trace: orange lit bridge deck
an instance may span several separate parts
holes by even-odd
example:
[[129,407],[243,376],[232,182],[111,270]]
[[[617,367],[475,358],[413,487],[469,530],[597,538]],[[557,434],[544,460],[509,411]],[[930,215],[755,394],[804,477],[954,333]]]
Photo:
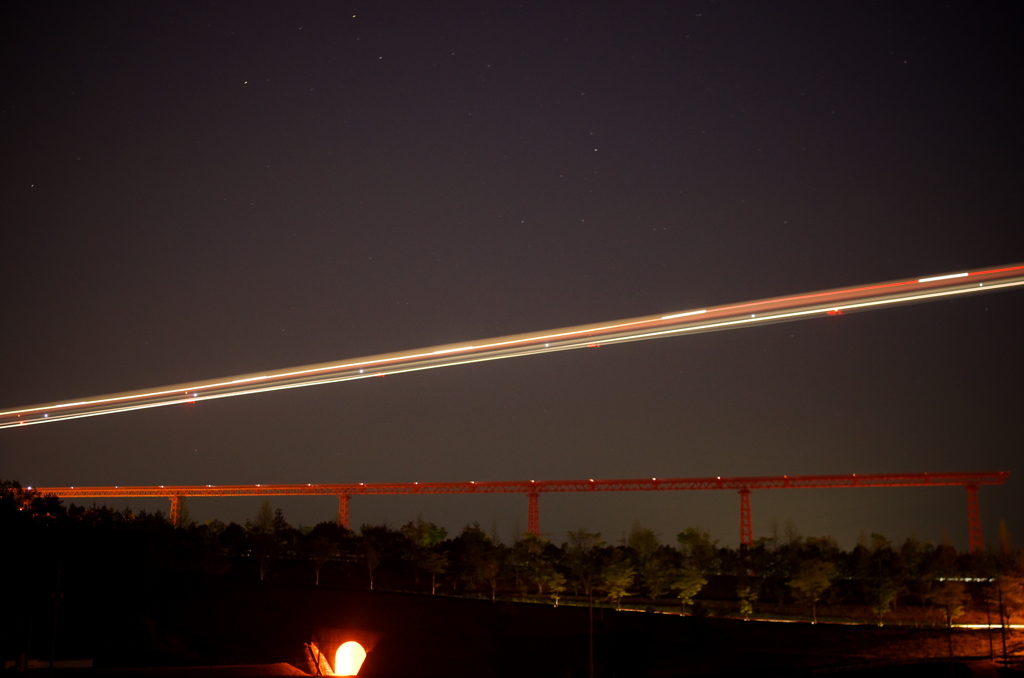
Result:
[[741,500],[740,523],[740,544],[753,545],[750,493],[756,489],[920,487],[925,486],[962,486],[966,489],[968,504],[969,546],[972,551],[983,547],[983,541],[977,490],[980,485],[1003,485],[1009,472],[991,472],[823,475],[740,477],[560,480],[438,482],[276,485],[141,486],[28,488],[32,492],[66,498],[137,497],[159,497],[171,500],[170,521],[175,524],[179,523],[181,497],[302,496],[337,496],[339,500],[338,523],[350,529],[349,502],[352,495],[468,494],[521,493],[528,496],[528,532],[539,535],[539,494],[548,492],[671,491],[700,490],[736,490]]

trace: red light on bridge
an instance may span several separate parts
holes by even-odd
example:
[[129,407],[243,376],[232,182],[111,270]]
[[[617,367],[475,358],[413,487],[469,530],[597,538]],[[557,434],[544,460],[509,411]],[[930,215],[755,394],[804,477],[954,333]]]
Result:
[[842,313],[841,309],[832,309],[827,312],[828,315],[833,315],[833,316],[837,315],[841,315]]

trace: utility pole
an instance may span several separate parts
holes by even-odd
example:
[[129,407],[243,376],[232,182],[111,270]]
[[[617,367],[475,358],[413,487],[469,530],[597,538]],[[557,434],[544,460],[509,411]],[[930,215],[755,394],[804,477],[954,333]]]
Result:
[[59,614],[59,605],[63,595],[60,591],[60,577],[61,565],[58,560],[57,569],[57,574],[55,591],[51,595],[54,602],[54,609],[53,624],[51,640],[51,649],[49,665],[49,674],[52,678],[54,667],[57,634]]
[[29,614],[28,633],[22,665],[20,670],[23,672],[27,672],[28,668],[28,663],[32,654],[32,642],[34,615],[34,608],[33,601],[30,600],[28,607]]
[[594,678],[595,674],[594,659],[594,631],[593,608],[593,595],[592,588],[588,586],[589,627],[589,674],[590,678]]
[[1004,668],[1008,666],[1007,653],[1004,607],[1001,586],[1001,580],[997,578],[997,586],[1001,629],[1003,652],[1003,664]]
[[986,618],[988,629],[988,639],[990,650],[990,660],[994,660],[994,649],[992,637],[992,628],[990,612],[991,602],[988,595],[986,593]]

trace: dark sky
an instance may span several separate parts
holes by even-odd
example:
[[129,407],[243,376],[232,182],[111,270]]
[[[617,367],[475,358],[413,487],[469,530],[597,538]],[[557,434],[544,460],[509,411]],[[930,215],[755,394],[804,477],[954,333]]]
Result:
[[[1021,213],[1024,15],[1018,3],[764,2],[568,3],[81,3],[5,2],[0,10],[0,206],[3,226],[0,279],[6,297],[0,341],[0,408],[487,337],[1024,260]],[[1024,541],[1022,434],[1022,292],[1009,292],[847,316],[563,353],[0,431],[0,475],[30,485],[223,484],[543,479],[1009,470],[1010,484],[980,491],[987,538],[1005,517],[1018,545]],[[966,544],[966,501],[960,489],[754,492],[755,537],[792,518],[803,535],[833,534],[850,547],[861,530]],[[541,527],[557,541],[584,525],[616,541],[636,518],[670,540],[687,525],[703,526],[725,543],[738,543],[738,497],[725,493],[544,496]],[[455,531],[474,519],[508,539],[527,522],[525,497],[355,498],[352,521],[402,523],[420,514]],[[243,521],[257,512],[257,500],[193,500],[192,517]],[[317,499],[278,501],[289,521],[309,525],[332,517],[334,503]]]

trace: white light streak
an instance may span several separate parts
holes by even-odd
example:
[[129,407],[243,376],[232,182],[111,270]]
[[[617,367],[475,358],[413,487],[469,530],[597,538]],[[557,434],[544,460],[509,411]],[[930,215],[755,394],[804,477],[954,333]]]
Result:
[[931,282],[935,281],[965,277],[969,275],[966,271],[961,273],[918,279],[919,283]]
[[[845,310],[854,310],[921,301],[973,292],[1013,288],[1024,285],[1024,264],[999,268],[812,293],[715,307],[664,316],[652,316],[490,339],[478,343],[453,347],[433,347],[417,350],[192,383],[0,411],[0,428],[6,428],[144,409],[308,386],[495,360],[552,351],[568,350],[606,343],[617,343],[791,320]],[[980,283],[951,282],[917,293],[911,293],[916,283],[959,279],[969,275],[983,277]],[[691,317],[681,325],[671,321]],[[697,321],[696,316],[709,316],[702,322]]]
[[478,347],[473,346],[466,346],[464,347],[452,348],[433,351],[432,354],[436,355],[439,354],[443,354],[461,351],[472,350]]
[[700,310],[670,315],[662,316],[661,320],[666,320],[678,318],[703,314],[707,312],[705,308],[704,310]]

